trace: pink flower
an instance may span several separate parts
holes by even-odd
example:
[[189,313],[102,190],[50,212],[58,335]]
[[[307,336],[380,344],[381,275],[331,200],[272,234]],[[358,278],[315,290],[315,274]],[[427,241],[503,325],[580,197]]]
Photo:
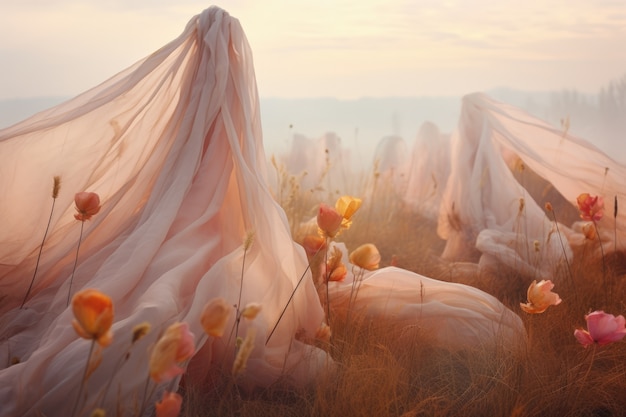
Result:
[[344,217],[336,209],[329,206],[321,202],[318,212],[317,217],[317,222],[318,226],[323,233],[327,236],[331,238],[335,237],[339,231],[341,227]]
[[156,403],[155,408],[156,417],[177,417],[179,416],[182,404],[182,397],[177,393],[168,392],[164,392],[163,395],[162,400]]
[[80,192],[75,194],[75,201],[76,209],[78,213],[74,215],[75,219],[82,221],[89,220],[93,215],[97,214],[100,210],[100,200],[98,194],[91,192]]
[[599,221],[603,217],[604,211],[604,202],[602,196],[592,196],[587,193],[581,193],[577,198],[577,202],[578,208],[580,212],[580,216],[583,220],[592,221]]
[[602,311],[595,311],[585,316],[588,330],[580,329],[575,329],[574,336],[585,348],[595,343],[601,346],[615,342],[620,340],[626,336],[626,329],[625,318],[621,315],[616,317],[611,314],[608,314]]
[[194,335],[190,331],[187,323],[176,322],[169,326],[165,332],[157,342],[154,347],[150,357],[149,366],[151,378],[157,382],[167,381],[184,372],[178,364],[192,357],[195,351],[194,340]]
[[530,285],[527,292],[528,303],[520,303],[520,307],[527,313],[534,314],[543,313],[549,306],[561,304],[561,300],[557,293],[550,292],[555,285],[549,280],[541,280],[538,284],[535,279]]

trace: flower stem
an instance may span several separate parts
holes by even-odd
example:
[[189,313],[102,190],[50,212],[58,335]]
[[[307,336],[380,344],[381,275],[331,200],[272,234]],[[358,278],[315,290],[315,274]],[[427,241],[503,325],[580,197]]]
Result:
[[74,265],[71,276],[70,281],[68,292],[67,302],[66,307],[69,306],[70,301],[71,297],[71,292],[74,274],[76,269],[82,237],[84,225],[84,221],[81,221],[81,227],[79,239],[76,254]]
[[607,271],[604,252],[602,243],[597,224],[595,220],[593,220],[593,222],[596,232],[596,236],[597,236],[601,252],[602,259],[603,273],[603,284],[605,295],[605,306],[608,307],[608,295],[607,280],[607,276],[606,278]]
[[118,371],[123,363],[127,361],[130,355],[130,351],[133,345],[132,342],[125,352],[118,360],[118,361],[113,369],[113,372],[110,379],[108,380],[106,385],[103,391],[100,404],[103,409],[105,404],[107,395],[113,380]]
[[[266,346],[273,334],[285,313],[287,309],[297,290],[304,279],[311,266],[310,260],[306,268],[300,278],[296,286],[292,292],[279,317],[267,338],[265,344]],[[321,248],[321,246],[311,258],[312,259],[315,257]]]
[[327,319],[326,317],[327,324],[330,328],[331,323],[330,322],[330,308],[329,287],[330,275],[332,271],[328,271],[328,237],[326,237],[325,244],[325,261],[324,259],[325,265],[325,272],[326,294],[326,301]]
[[[235,340],[237,340],[238,335],[238,331],[241,318],[241,302],[243,285],[245,265],[246,256],[248,248],[248,245],[244,245],[244,250],[242,262],[241,273],[239,293],[236,316],[235,329]],[[238,349],[236,342],[235,345],[235,355]]]
[[95,339],[92,339],[86,365],[85,364],[85,369],[81,380],[79,389],[78,394],[75,401],[71,415],[73,417],[75,416],[82,393],[86,381],[87,374],[89,367],[89,365],[95,344]]
[[593,343],[593,346],[588,368],[585,374],[580,381],[580,387],[576,398],[580,398],[580,396],[583,390],[585,385],[584,385],[591,370],[593,365],[597,348],[597,343]]
[[29,286],[26,294],[20,306],[21,310],[24,306],[25,302],[26,302],[31,291],[35,280],[43,248],[49,229],[51,222],[53,214],[56,198],[53,198],[53,201],[48,222],[45,231],[39,251],[37,259],[35,268],[31,282]]
[[559,230],[558,224],[554,210],[553,209],[551,210],[553,217],[554,222],[556,229],[557,235],[559,238],[560,243],[562,248],[567,269],[570,280],[576,299],[578,295],[575,286],[575,282],[571,270],[569,262],[565,248],[560,231]]
[[[145,409],[146,405],[146,399],[147,397],[149,384],[152,378],[148,375],[146,382],[144,386],[144,390],[142,398],[140,411],[138,415],[138,417],[142,417],[144,414]],[[152,394],[152,392],[150,396],[151,398]]]
[[356,301],[357,294],[361,284],[364,274],[364,270],[360,267],[358,274],[354,274],[354,266],[353,269],[353,279],[352,286],[349,299],[347,315],[346,322],[349,326],[352,306],[352,303]]

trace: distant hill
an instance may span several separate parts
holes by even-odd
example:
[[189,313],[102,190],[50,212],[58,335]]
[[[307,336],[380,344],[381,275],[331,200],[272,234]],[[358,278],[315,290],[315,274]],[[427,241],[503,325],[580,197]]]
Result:
[[[288,150],[291,145],[291,137],[296,133],[312,138],[318,138],[328,132],[336,133],[346,147],[358,147],[360,155],[370,155],[382,137],[390,135],[397,135],[412,143],[422,123],[429,121],[435,123],[443,133],[451,133],[457,125],[462,97],[446,96],[419,97],[362,98],[353,100],[341,100],[333,98],[311,98],[305,99],[261,98],[261,115],[265,148],[268,155],[279,154]],[[614,106],[608,108],[599,101],[599,96],[571,91],[549,92],[526,92],[508,88],[499,88],[485,92],[492,97],[520,108],[559,127],[561,119],[569,117],[571,121],[571,132],[605,147],[623,137],[626,119],[623,108]],[[64,101],[68,97],[37,97],[21,99],[0,100],[0,128],[8,126]]]
[[265,144],[268,154],[289,146],[292,134],[297,133],[314,138],[320,137],[327,132],[335,132],[348,147],[359,146],[368,151],[373,149],[381,138],[388,135],[398,135],[410,142],[414,139],[422,123],[428,120],[438,125],[442,131],[452,131],[456,125],[460,111],[460,97],[427,97],[401,98],[363,98],[352,100],[341,100],[332,98],[296,99],[267,98],[261,100],[261,112]]
[[[328,132],[335,132],[348,147],[357,144],[366,151],[373,149],[378,141],[384,136],[393,134],[401,136],[410,141],[414,138],[423,121],[431,121],[438,125],[442,131],[451,131],[456,124],[460,110],[460,97],[417,97],[413,98],[364,98],[353,100],[340,100],[331,98],[294,99],[272,98],[261,98],[261,114],[265,146],[268,154],[281,152],[290,145],[292,134],[297,133],[313,138],[317,138]],[[9,126],[68,99],[67,97],[37,97],[21,99],[0,100],[0,128]]]

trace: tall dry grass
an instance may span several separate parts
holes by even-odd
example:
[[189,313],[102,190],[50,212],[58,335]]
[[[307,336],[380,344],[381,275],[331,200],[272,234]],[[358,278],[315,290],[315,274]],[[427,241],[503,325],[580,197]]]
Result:
[[[578,252],[569,268],[560,268],[552,279],[563,302],[541,314],[530,315],[521,311],[519,303],[525,301],[527,287],[533,279],[505,266],[482,272],[470,263],[449,263],[437,258],[445,243],[436,235],[436,225],[406,209],[387,185],[379,184],[377,198],[365,199],[352,228],[339,237],[351,250],[363,243],[375,243],[382,255],[381,267],[394,261],[398,266],[436,279],[473,285],[495,296],[522,318],[528,337],[517,350],[481,346],[458,351],[437,347],[432,338],[419,325],[403,327],[384,320],[370,321],[353,313],[348,324],[341,314],[334,316],[332,344],[325,346],[337,365],[334,371],[326,373],[311,386],[297,389],[280,381],[270,387],[253,392],[242,392],[228,377],[218,378],[216,385],[199,387],[183,383],[180,388],[184,397],[183,416],[222,416],[406,416],[626,416],[626,342],[617,342],[607,346],[583,348],[572,335],[576,327],[585,327],[584,315],[594,310],[603,310],[616,315],[626,313],[626,255],[620,253],[607,256],[603,273],[603,259],[593,258],[590,250]],[[297,236],[299,223],[313,216],[321,198],[330,204],[336,193],[321,187],[315,190],[299,190],[297,179],[277,170],[282,177],[277,200],[282,204],[289,218],[293,233]],[[515,175],[539,204],[550,201],[560,222],[566,223],[576,218],[575,210],[554,189],[526,169],[522,169]],[[378,181],[375,173],[369,181]]]

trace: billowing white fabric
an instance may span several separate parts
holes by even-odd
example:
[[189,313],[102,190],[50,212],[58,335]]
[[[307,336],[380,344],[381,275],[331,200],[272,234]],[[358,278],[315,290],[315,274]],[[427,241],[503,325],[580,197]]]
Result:
[[373,271],[362,270],[349,262],[347,249],[343,243],[334,245],[342,251],[344,263],[348,270],[346,278],[338,282],[330,282],[329,289],[330,304],[333,309],[345,312],[350,305],[353,314],[375,320],[380,317],[385,317],[396,323],[418,328],[447,349],[457,349],[466,347],[485,348],[499,347],[514,350],[520,346],[525,333],[523,326],[519,317],[493,297],[471,286],[440,281],[394,267],[388,267]]
[[[377,145],[374,152],[373,168],[378,175],[377,183],[378,193],[383,189],[390,187],[400,195],[403,195],[406,189],[408,165],[409,161],[407,147],[405,140],[401,137],[396,135],[390,135],[382,138]],[[368,195],[369,198],[376,198],[375,195]]]
[[[566,257],[572,257],[570,245],[582,241],[580,234],[561,226],[558,234],[554,224],[514,177],[510,169],[518,158],[538,175],[551,183],[566,200],[575,204],[577,195],[584,193],[603,196],[607,204],[606,214],[598,225],[602,232],[615,228],[612,206],[614,197],[623,202],[625,195],[621,186],[626,175],[626,168],[589,143],[552,126],[518,109],[491,99],[483,94],[477,93],[464,97],[461,117],[458,128],[453,138],[452,167],[440,212],[438,234],[448,242],[442,256],[460,261],[475,246],[482,254],[481,262],[488,263],[495,259],[526,273],[549,278]],[[617,217],[617,246],[612,238],[602,240],[605,250],[623,250],[626,213],[622,210]],[[580,230],[580,226],[570,225],[574,229]]]
[[[325,352],[299,340],[313,339],[325,316],[310,276],[306,276],[269,343],[264,342],[307,265],[303,249],[292,241],[284,213],[272,198],[267,183],[257,94],[251,52],[238,21],[216,7],[193,18],[181,36],[153,54],[86,93],[0,132],[0,294],[0,358],[19,358],[20,363],[11,366],[3,361],[0,373],[0,415],[70,415],[91,343],[78,337],[71,325],[73,315],[66,302],[81,225],[74,218],[73,196],[79,190],[99,193],[103,209],[85,224],[72,291],[95,287],[111,297],[115,307],[114,342],[102,351],[102,363],[90,378],[85,391],[89,396],[81,415],[100,405],[112,412],[117,406],[136,407],[147,380],[147,349],[170,323],[185,320],[196,335],[199,350],[189,364],[188,374],[197,379],[206,378],[212,366],[229,368],[235,343],[201,337],[200,312],[207,301],[218,296],[236,304],[240,287],[244,251],[242,243],[247,232],[255,232],[254,243],[246,254],[241,304],[260,302],[264,310],[251,324],[241,322],[240,335],[251,325],[257,328],[257,340],[243,380],[251,386],[270,384],[286,373],[294,383],[305,384],[330,361]],[[468,345],[467,331],[483,340],[522,331],[521,320],[488,295],[465,286],[437,282],[393,267],[370,274],[362,286],[357,307],[411,322],[417,310],[436,318],[436,327],[448,316],[446,343]],[[23,310],[19,307],[29,285],[50,211],[52,179],[56,174],[63,179],[32,294]],[[133,326],[145,321],[152,323],[152,332],[133,347],[129,358],[119,370],[115,367],[129,347]],[[97,397],[111,378],[113,382],[105,400]],[[335,289],[336,302],[341,304],[345,290]],[[147,397],[151,404],[162,387]]]
[[[123,382],[122,403],[131,404],[132,395],[140,395],[147,376],[146,348],[167,325],[177,320],[188,321],[196,336],[202,333],[199,318],[203,304],[217,295],[237,303],[242,258],[242,243],[247,231],[255,231],[255,242],[247,255],[242,304],[253,301],[263,303],[255,352],[249,364],[250,374],[264,384],[276,379],[285,367],[299,362],[310,348],[292,338],[297,331],[313,337],[324,316],[311,282],[304,282],[282,322],[266,348],[262,344],[307,264],[303,251],[292,244],[284,214],[274,202],[266,186],[265,161],[251,51],[238,21],[219,9],[213,7],[191,20],[183,34],[160,50],[97,87],[65,103],[0,132],[0,216],[3,220],[0,236],[2,309],[0,357],[20,357],[21,363],[0,371],[0,401],[3,415],[50,414],[62,415],[76,392],[88,352],[89,341],[78,338],[71,325],[72,313],[65,304],[81,224],[73,218],[73,193],[85,190],[99,193],[103,210],[86,223],[73,288],[97,288],[112,297],[115,306],[114,343],[104,351],[104,362],[90,379],[88,392],[96,393],[129,343],[133,326],[147,319],[154,329],[118,374],[117,383]],[[22,311],[18,308],[30,281],[51,205],[52,176],[61,175],[62,185],[31,298]]]
[[448,135],[442,134],[437,126],[431,122],[426,122],[420,127],[412,148],[406,188],[402,198],[413,210],[430,219],[436,221],[442,197],[450,170],[450,139]]
[[342,144],[341,138],[334,133],[329,132],[318,138],[310,138],[300,134],[293,134],[291,148],[288,153],[280,157],[280,161],[284,166],[287,173],[297,178],[301,190],[305,192],[313,192],[317,195],[324,196],[330,194],[336,194],[336,189],[345,192],[355,185],[350,182],[353,180],[350,153]]

